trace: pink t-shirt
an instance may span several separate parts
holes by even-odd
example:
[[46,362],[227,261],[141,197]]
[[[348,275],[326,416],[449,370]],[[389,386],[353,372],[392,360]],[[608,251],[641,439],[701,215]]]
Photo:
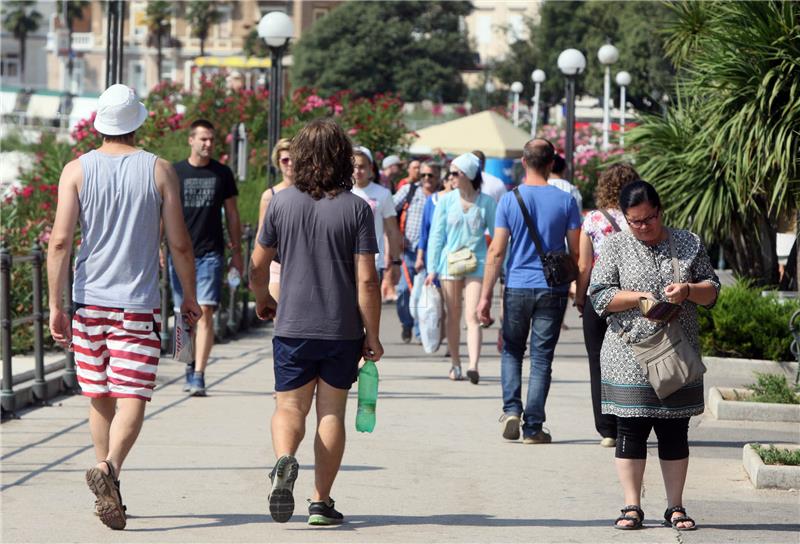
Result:
[[[585,215],[582,227],[584,232],[588,235],[592,242],[593,248],[593,264],[597,260],[601,246],[606,237],[615,232],[612,225],[600,210],[593,210]],[[606,211],[613,217],[620,229],[625,231],[629,230],[627,222],[622,212],[618,209],[609,208]]]

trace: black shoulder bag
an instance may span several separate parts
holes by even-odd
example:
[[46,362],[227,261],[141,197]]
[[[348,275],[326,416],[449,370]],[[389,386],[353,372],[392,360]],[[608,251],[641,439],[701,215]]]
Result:
[[553,287],[561,286],[569,283],[577,279],[578,275],[578,269],[576,264],[570,255],[565,252],[552,252],[544,253],[541,241],[531,217],[525,205],[519,192],[518,188],[514,188],[514,193],[519,205],[530,235],[536,247],[537,252],[542,262],[543,270],[548,286]]

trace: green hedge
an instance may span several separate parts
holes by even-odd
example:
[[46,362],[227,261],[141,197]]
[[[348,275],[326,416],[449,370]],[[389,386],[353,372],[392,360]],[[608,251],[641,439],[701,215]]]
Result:
[[790,316],[800,308],[800,301],[794,300],[779,301],[776,295],[762,296],[761,289],[751,287],[748,282],[740,280],[734,285],[725,287],[721,290],[717,303],[710,311],[699,307],[700,335],[701,346],[704,355],[786,361],[795,360],[789,348],[793,339],[788,328]]

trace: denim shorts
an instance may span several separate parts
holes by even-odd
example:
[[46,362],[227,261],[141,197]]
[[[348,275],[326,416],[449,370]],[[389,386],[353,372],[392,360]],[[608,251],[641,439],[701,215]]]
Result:
[[273,340],[273,348],[275,383],[275,390],[283,392],[298,389],[318,377],[331,386],[338,389],[350,389],[358,375],[358,364],[362,356],[363,339],[344,340],[301,339],[276,336]]
[[[220,301],[223,269],[223,256],[216,252],[211,252],[195,259],[197,303],[202,306],[218,306]],[[182,304],[183,292],[171,258],[170,256],[169,265],[174,309],[178,310]]]

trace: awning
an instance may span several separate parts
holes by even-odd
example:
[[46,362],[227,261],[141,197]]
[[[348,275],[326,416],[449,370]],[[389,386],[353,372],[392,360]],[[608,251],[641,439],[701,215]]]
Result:
[[75,96],[72,101],[72,109],[69,118],[69,128],[71,131],[80,120],[89,118],[93,112],[97,110],[97,98],[81,97]]
[[42,94],[36,93],[31,95],[26,113],[28,117],[47,119],[57,119],[59,116],[59,110],[61,102],[61,97],[54,94]]
[[493,111],[485,111],[417,131],[417,136],[409,149],[412,154],[428,154],[438,149],[450,154],[459,154],[481,149],[487,157],[508,158],[517,158],[521,156],[525,144],[530,138],[529,134],[515,126],[504,117]]
[[9,114],[14,112],[17,98],[17,92],[3,91],[0,94],[0,115],[4,115]]
[[203,56],[194,59],[194,64],[200,67],[218,67],[242,69],[262,69],[271,67],[271,62],[269,58],[248,57],[240,56],[216,57],[218,56]]

